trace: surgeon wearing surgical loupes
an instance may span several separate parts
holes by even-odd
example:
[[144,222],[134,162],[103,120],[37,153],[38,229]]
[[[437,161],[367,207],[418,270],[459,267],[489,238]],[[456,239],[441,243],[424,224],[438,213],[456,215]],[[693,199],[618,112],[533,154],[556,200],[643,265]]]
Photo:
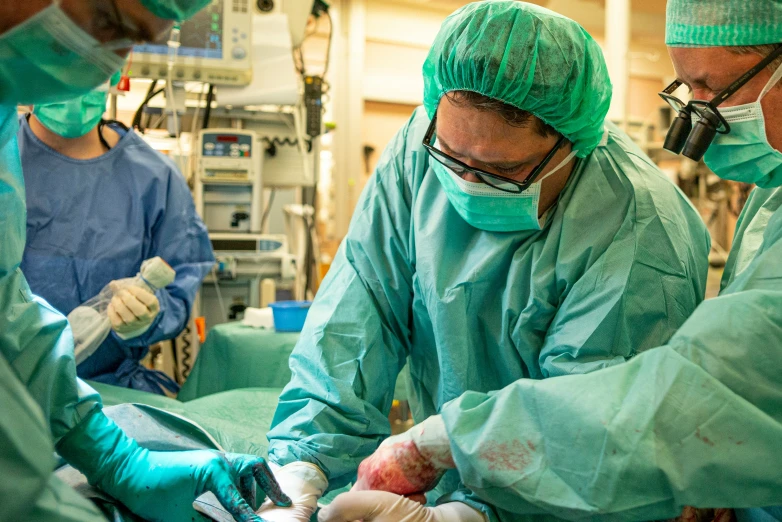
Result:
[[116,122],[102,120],[110,88],[120,80],[118,71],[109,82],[82,96],[61,102],[35,105],[32,113],[21,117],[18,140],[25,181],[27,209],[27,239],[21,267],[32,290],[66,315],[116,280],[135,276],[144,260],[159,256],[177,272],[174,282],[155,292],[134,285],[118,291],[106,311],[114,331],[89,358],[77,365],[80,378],[161,394],[178,392],[178,385],[165,374],[143,367],[139,361],[147,354],[149,345],[178,336],[187,323],[199,284],[215,262],[207,232],[195,209],[187,184],[172,161],[153,149],[133,131]]
[[[424,102],[387,147],[356,208],[351,227],[314,302],[290,362],[294,377],[281,396],[271,432],[269,455],[280,483],[296,477],[300,488],[285,488],[301,515],[288,519],[271,507],[261,514],[271,520],[307,521],[319,494],[354,481],[359,464],[389,435],[388,415],[397,374],[407,361],[410,371],[410,399],[415,420],[423,422],[417,448],[429,458],[414,473],[396,474],[396,491],[420,492],[454,464],[437,436],[447,428],[438,415],[445,404],[473,390],[484,393],[523,382],[594,371],[623,363],[637,353],[667,340],[702,300],[709,242],[702,220],[681,193],[619,129],[605,121],[610,97],[610,84],[601,50],[576,22],[535,5],[510,0],[471,3],[445,20],[424,63]],[[450,521],[482,520],[495,510],[450,470],[429,497],[443,504],[417,513]],[[527,420],[508,410],[501,420],[511,432]],[[503,461],[503,447],[491,447],[497,465]],[[393,463],[377,470],[386,473],[405,467]],[[456,420],[457,431],[472,424]],[[366,480],[356,487],[372,487]]]
[[[735,508],[738,522],[772,522],[782,520],[782,222],[782,3],[777,0],[668,0],[666,42],[680,82],[692,88],[693,102],[672,102],[682,111],[666,140],[666,146],[689,157],[700,158],[721,178],[757,184],[740,216],[719,297],[703,302],[666,345],[646,351],[625,364],[586,374],[539,381],[520,381],[491,393],[469,392],[442,407],[442,429],[395,438],[369,459],[366,470],[399,468],[399,462],[430,465],[421,455],[436,447],[441,463],[451,458],[463,481],[481,498],[497,506],[491,520],[528,520],[545,514],[573,520],[591,518],[634,520],[663,519],[677,515],[684,506]],[[361,519],[380,522],[403,519],[408,522],[435,520],[428,509],[384,491],[359,491],[340,496],[319,520],[326,522]],[[379,489],[390,489],[390,482],[377,474],[358,478],[371,481]],[[660,94],[669,102],[674,88]],[[523,422],[509,423],[511,416]]]
[[95,507],[53,475],[55,449],[67,462],[86,475],[90,482],[124,503],[132,511],[146,520],[191,521],[200,517],[191,506],[195,497],[212,490],[237,521],[260,521],[247,502],[257,481],[276,503],[287,504],[264,460],[254,456],[201,451],[161,452],[142,449],[103,414],[99,395],[76,377],[72,335],[65,317],[31,292],[20,269],[25,241],[25,192],[16,138],[18,126],[16,104],[51,103],[80,96],[102,84],[120,68],[132,44],[164,36],[174,20],[186,19],[203,6],[206,1],[164,0],[32,0],[0,3],[0,405],[0,521],[91,521],[104,520]]

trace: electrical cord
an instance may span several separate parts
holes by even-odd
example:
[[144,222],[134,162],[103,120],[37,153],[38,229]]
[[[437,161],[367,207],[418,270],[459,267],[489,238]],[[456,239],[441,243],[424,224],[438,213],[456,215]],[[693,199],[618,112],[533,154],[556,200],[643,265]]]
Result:
[[163,92],[164,92],[164,88],[156,89],[157,84],[157,80],[153,80],[144,99],[137,110],[132,121],[132,127],[136,129],[141,133],[144,134],[144,129],[141,123],[144,109],[153,98]]
[[297,70],[300,75],[303,76],[305,75],[305,68],[303,54],[300,46],[293,50],[294,63]]
[[189,167],[187,173],[183,173],[188,181],[190,183],[197,166],[196,163],[196,156],[198,122],[201,105],[205,92],[204,92],[206,84],[202,83],[191,124],[190,149],[191,152],[189,156]]
[[182,369],[182,376],[183,380],[187,379],[192,369],[193,360],[192,359],[193,354],[192,351],[192,343],[191,341],[192,329],[189,322],[188,322],[180,337],[182,340],[182,359],[181,363]]
[[[272,158],[277,154],[277,146],[285,146],[298,147],[299,143],[298,139],[291,139],[287,137],[281,138],[274,137],[270,139],[264,136],[261,140],[266,146],[266,151]],[[307,139],[305,142],[307,146],[307,152],[311,152],[312,148],[312,140]]]
[[182,381],[179,378],[179,360],[177,350],[177,340],[178,339],[174,338],[170,340],[171,345],[172,365],[173,378],[178,384],[182,385]]
[[[221,312],[223,313],[227,313],[219,284],[217,272],[214,264],[211,271],[214,280],[214,284],[216,291]],[[224,319],[228,317],[226,316]]]
[[261,226],[261,234],[266,230],[266,225],[275,197],[276,189],[272,189],[262,217]]
[[156,96],[164,92],[163,87],[151,93],[150,96],[143,101],[136,113],[133,120],[132,125],[135,128],[142,134],[145,132],[145,128],[142,122],[144,111],[148,103]]
[[212,102],[214,98],[214,85],[209,83],[209,88],[207,94],[203,120],[201,129],[206,129],[209,127],[209,123],[211,114],[211,110]]
[[330,54],[334,29],[333,26],[333,21],[329,12],[326,10],[324,13],[326,17],[329,21],[329,33],[325,60],[324,69],[322,75],[325,78],[327,72],[329,67],[330,59]]
[[312,287],[312,279],[314,264],[314,246],[313,239],[314,219],[308,216],[305,219],[307,238],[307,250],[304,258],[305,260],[306,273],[305,282],[305,292],[304,299],[308,299],[307,292],[314,293]]

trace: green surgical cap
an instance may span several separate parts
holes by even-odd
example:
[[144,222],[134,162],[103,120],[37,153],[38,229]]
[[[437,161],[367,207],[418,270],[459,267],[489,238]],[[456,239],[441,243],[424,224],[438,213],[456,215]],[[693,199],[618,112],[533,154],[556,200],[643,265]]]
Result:
[[573,143],[579,157],[584,157],[594,150],[602,137],[604,120],[610,104],[611,84],[601,50],[588,33],[574,21],[539,6],[513,0],[476,2],[459,9],[444,21],[423,67],[424,83],[424,105],[429,116],[433,118],[443,93],[459,90],[473,91],[529,112],[551,126]]
[[701,47],[759,45],[778,43],[782,42],[782,0],[668,0],[666,18],[666,45],[674,47]]
[[210,0],[141,0],[142,4],[155,15],[161,18],[182,21],[188,19],[212,1]]

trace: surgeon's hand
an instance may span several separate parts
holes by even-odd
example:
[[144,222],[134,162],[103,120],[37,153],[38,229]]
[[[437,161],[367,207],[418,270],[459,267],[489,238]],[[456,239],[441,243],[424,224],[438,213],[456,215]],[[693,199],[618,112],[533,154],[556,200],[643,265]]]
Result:
[[149,521],[188,522],[202,519],[192,506],[193,501],[204,492],[211,491],[236,520],[242,522],[263,522],[252,510],[256,484],[264,491],[270,500],[278,505],[290,506],[290,500],[280,489],[264,459],[250,455],[226,454],[207,450],[185,451],[149,451],[141,447],[100,411],[96,410],[64,437],[57,445],[57,451],[74,467],[85,474],[90,482],[119,500],[136,514]]
[[257,512],[267,522],[308,522],[317,508],[317,502],[327,488],[328,482],[322,471],[315,465],[303,462],[295,462],[281,467],[270,465],[275,477],[281,488],[290,498],[293,504],[289,507],[281,507],[273,502],[271,498],[265,502]]
[[436,414],[402,434],[388,438],[380,446],[375,453],[361,463],[358,470],[358,476],[353,491],[378,490],[404,495],[411,495],[428,491],[434,488],[446,470],[455,467],[451,454],[450,444],[442,417]]
[[456,502],[448,503],[433,507],[426,507],[417,502],[396,494],[377,491],[352,491],[337,496],[331,504],[321,510],[318,515],[318,522],[351,522],[359,520],[366,522],[486,522],[486,517],[478,511],[462,503]]
[[153,323],[160,310],[159,299],[147,289],[136,286],[121,287],[114,281],[110,285],[114,295],[107,309],[107,313],[113,329],[121,339],[129,339],[137,337],[145,333]]

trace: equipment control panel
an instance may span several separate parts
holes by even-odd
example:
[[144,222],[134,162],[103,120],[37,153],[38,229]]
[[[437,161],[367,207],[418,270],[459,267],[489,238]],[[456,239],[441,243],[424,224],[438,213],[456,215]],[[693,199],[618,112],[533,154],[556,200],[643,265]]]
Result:
[[[251,52],[252,48],[252,10],[248,0],[213,0],[207,6],[181,25],[180,42],[172,71],[174,81],[198,81],[219,85],[232,85],[239,86],[249,84],[252,78]],[[134,46],[132,68],[134,77],[158,79],[167,79],[169,48],[167,35],[160,41]]]

